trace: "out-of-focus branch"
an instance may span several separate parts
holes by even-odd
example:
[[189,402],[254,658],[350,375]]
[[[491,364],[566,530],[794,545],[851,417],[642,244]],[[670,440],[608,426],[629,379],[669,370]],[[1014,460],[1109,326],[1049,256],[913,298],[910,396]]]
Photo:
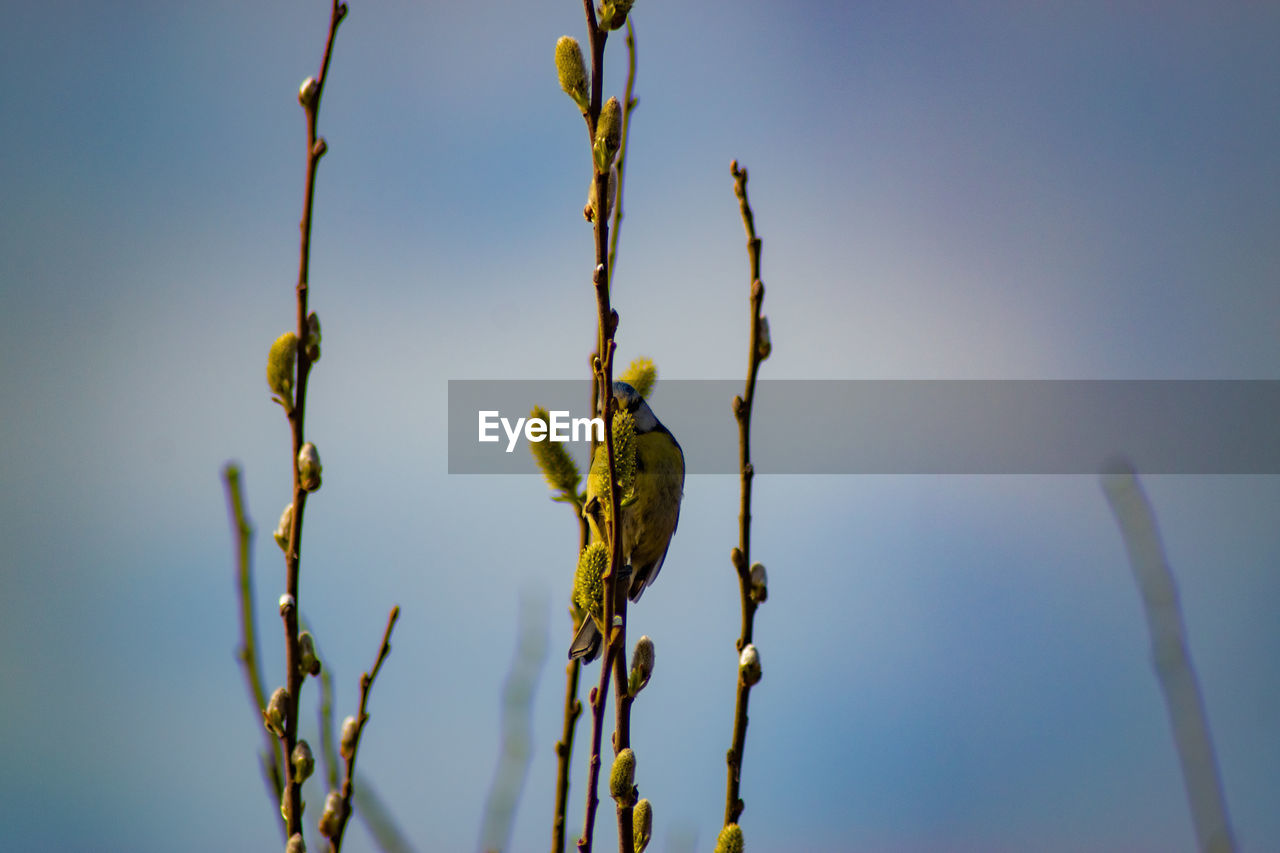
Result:
[[[237,595],[239,603],[241,630],[241,643],[235,654],[245,675],[253,705],[255,722],[261,724],[261,710],[267,706],[267,698],[264,690],[257,642],[252,577],[251,547],[254,530],[245,510],[241,486],[241,469],[233,463],[228,463],[222,471],[237,554]],[[259,756],[271,803],[278,804],[283,791],[282,756],[280,742],[264,729],[266,748]]]
[[1152,509],[1131,465],[1126,461],[1116,461],[1103,473],[1102,486],[1120,528],[1134,576],[1142,598],[1152,642],[1153,663],[1165,698],[1183,774],[1190,809],[1200,850],[1223,853],[1236,849],[1199,686],[1189,655],[1176,585],[1164,551]]

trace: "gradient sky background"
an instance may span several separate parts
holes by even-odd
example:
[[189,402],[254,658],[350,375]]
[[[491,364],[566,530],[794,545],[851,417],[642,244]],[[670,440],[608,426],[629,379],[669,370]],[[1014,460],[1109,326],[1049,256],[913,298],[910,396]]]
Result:
[[[1280,378],[1280,7],[1269,3],[845,4],[638,0],[639,81],[615,291],[621,361],[648,354],[668,378],[740,378],[746,356],[747,263],[727,163],[749,166],[774,343],[768,378]],[[289,494],[289,435],[262,377],[269,343],[291,325],[306,132],[295,89],[317,67],[328,13],[323,2],[11,3],[0,31],[0,740],[0,823],[13,850],[273,850],[279,832],[255,765],[262,733],[237,666],[232,548],[218,469],[234,457],[246,470],[267,681],[280,681],[282,559],[269,534]],[[581,221],[590,164],[581,120],[554,80],[553,45],[562,33],[584,38],[581,4],[350,2],[323,102],[311,302],[324,321],[324,356],[309,385],[308,428],[325,461],[324,489],[308,504],[302,604],[338,685],[338,717],[352,712],[391,604],[403,608],[392,655],[375,688],[360,764],[420,850],[473,850],[498,751],[500,690],[514,647],[521,591],[551,625],[534,706],[535,751],[510,850],[548,847],[575,525],[537,477],[447,476],[444,413],[448,378],[583,378],[594,331],[590,228]],[[769,565],[771,594],[756,623],[765,677],[752,696],[742,820],[750,850],[1194,850],[1194,837],[1137,592],[1113,521],[1095,477],[776,477],[757,479],[753,556]],[[1153,477],[1146,480],[1177,579],[1237,837],[1245,851],[1280,850],[1280,531],[1278,477]],[[655,850],[710,850],[720,819],[732,712],[738,603],[727,551],[736,540],[736,479],[691,477],[668,565],[630,624],[657,642],[657,674],[634,708],[639,788],[655,803]],[[586,753],[581,726],[568,826],[580,828]],[[611,42],[605,91],[622,94],[626,49]],[[364,828],[354,824],[347,850],[372,849]],[[324,794],[312,784],[307,821],[318,818]],[[607,802],[598,838],[612,837]],[[725,400],[725,441],[737,440]]]

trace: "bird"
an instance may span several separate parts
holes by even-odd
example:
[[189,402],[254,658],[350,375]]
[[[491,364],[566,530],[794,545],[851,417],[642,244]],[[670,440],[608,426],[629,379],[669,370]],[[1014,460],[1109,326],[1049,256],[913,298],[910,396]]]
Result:
[[[627,382],[613,382],[613,395],[619,411],[631,413],[635,423],[636,473],[632,494],[622,503],[620,523],[622,572],[618,589],[625,590],[631,602],[638,602],[646,589],[655,581],[662,567],[678,523],[685,473],[684,454],[676,438],[658,419],[640,393]],[[588,520],[594,540],[608,544],[609,530],[602,506],[602,497],[607,501],[610,488],[606,447],[599,443],[592,459],[583,514]],[[595,619],[587,614],[569,649],[569,658],[591,662],[599,654],[602,636]]]

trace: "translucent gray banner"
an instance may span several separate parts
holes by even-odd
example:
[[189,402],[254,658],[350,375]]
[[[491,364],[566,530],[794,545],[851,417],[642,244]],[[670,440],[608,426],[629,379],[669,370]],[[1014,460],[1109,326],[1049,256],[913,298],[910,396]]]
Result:
[[[1280,474],[1280,380],[1193,380],[873,381],[763,380],[757,384],[751,431],[752,458],[757,474],[1096,474],[1108,459],[1123,454],[1144,474]],[[558,413],[558,424],[568,435],[572,419],[590,417],[589,384],[585,381],[450,380],[449,385],[449,472],[456,474],[537,474],[523,419],[536,404]],[[738,435],[730,404],[743,389],[741,380],[662,380],[648,399],[655,413],[681,442],[689,474],[737,474]],[[563,444],[585,470],[588,444],[582,440]],[[486,416],[490,441],[480,441],[482,412]]]

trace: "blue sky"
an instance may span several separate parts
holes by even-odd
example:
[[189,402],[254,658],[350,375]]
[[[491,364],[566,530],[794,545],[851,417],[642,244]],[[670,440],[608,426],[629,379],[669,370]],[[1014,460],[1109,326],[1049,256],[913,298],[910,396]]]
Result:
[[[769,378],[1280,379],[1280,111],[1280,12],[1268,4],[772,4],[638,0],[639,81],[615,293],[620,360],[648,354],[669,379],[736,378],[746,362],[746,257],[727,163],[749,166],[773,333]],[[283,585],[283,563],[268,534],[288,496],[288,432],[262,378],[269,342],[291,325],[305,134],[295,88],[318,64],[328,6],[291,0],[275,4],[53,2],[12,8],[0,33],[0,400],[0,707],[6,762],[0,774],[0,822],[19,849],[221,850],[275,844],[277,829],[255,768],[260,733],[232,655],[237,639],[231,547],[218,469],[233,457],[246,468],[267,679],[284,668],[273,604]],[[307,426],[325,461],[325,486],[308,506],[302,604],[337,680],[339,717],[352,712],[391,604],[403,608],[392,655],[376,688],[360,764],[420,849],[473,849],[497,750],[499,703],[522,589],[545,595],[551,650],[534,698],[535,751],[510,850],[546,848],[552,796],[574,524],[536,477],[448,477],[444,408],[449,378],[584,378],[594,327],[590,229],[580,220],[590,167],[581,119],[556,84],[551,53],[559,35],[585,36],[580,3],[354,3],[340,33],[320,121],[331,148],[319,171],[311,301],[325,323],[324,357],[312,377]],[[753,556],[769,565],[772,591],[756,622],[765,679],[752,695],[742,821],[750,850],[1193,850],[1194,838],[1137,593],[1102,493],[1093,477],[777,477],[757,479]],[[1157,476],[1146,481],[1177,579],[1237,838],[1246,851],[1280,846],[1273,796],[1280,784],[1277,478]],[[734,681],[736,481],[691,477],[669,563],[631,622],[657,643],[657,673],[634,709],[639,788],[655,803],[655,850],[710,849],[721,813]],[[622,94],[625,56],[620,38],[609,46],[606,92]],[[585,762],[578,762],[568,825],[580,828]],[[357,825],[347,849],[372,849]]]

